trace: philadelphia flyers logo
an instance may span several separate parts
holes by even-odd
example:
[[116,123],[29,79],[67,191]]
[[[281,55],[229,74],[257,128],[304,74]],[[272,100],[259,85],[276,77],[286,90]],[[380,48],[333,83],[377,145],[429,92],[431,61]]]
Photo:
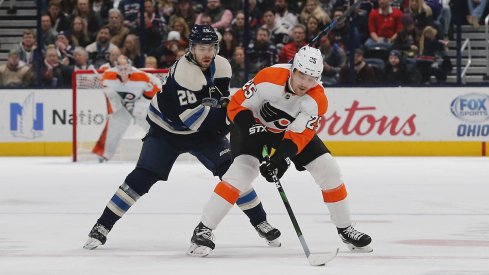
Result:
[[281,130],[285,130],[294,120],[295,118],[285,112],[284,111],[274,107],[268,102],[267,102],[262,105],[262,106],[260,110],[260,114],[265,121],[269,123],[273,123],[276,128]]

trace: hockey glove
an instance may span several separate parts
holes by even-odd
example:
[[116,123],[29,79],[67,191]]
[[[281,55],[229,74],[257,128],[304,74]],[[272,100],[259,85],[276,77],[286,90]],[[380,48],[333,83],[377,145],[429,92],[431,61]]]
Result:
[[204,106],[207,106],[213,108],[219,108],[226,109],[229,102],[230,101],[229,98],[225,97],[223,97],[219,99],[207,97],[202,99],[202,103],[200,103]]
[[291,163],[290,158],[272,157],[269,162],[262,162],[260,166],[260,172],[263,177],[269,182],[274,182],[273,176],[275,175],[279,179],[283,176],[286,171]]

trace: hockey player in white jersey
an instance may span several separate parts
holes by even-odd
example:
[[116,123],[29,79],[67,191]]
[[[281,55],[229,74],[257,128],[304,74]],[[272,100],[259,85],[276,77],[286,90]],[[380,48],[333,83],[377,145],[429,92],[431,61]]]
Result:
[[[228,212],[238,196],[249,187],[260,172],[268,182],[274,182],[274,177],[281,178],[292,161],[299,170],[308,170],[321,190],[324,202],[327,206],[332,220],[337,229],[340,239],[354,252],[370,252],[371,237],[355,229],[352,225],[347,192],[339,167],[327,148],[316,134],[319,120],[327,111],[328,102],[324,89],[318,81],[323,69],[322,57],[319,50],[305,45],[295,56],[292,64],[279,64],[262,70],[233,95],[227,109],[228,117],[234,126],[231,131],[231,143],[234,159],[231,166],[222,178],[203,211],[200,222],[194,230],[188,255],[206,256],[215,248],[213,232]],[[277,149],[268,163],[263,161],[262,150],[264,146]]]
[[[221,178],[232,163],[232,154],[227,136],[229,126],[226,122],[226,106],[228,101],[231,66],[226,59],[218,55],[218,38],[213,28],[206,25],[195,25],[191,30],[189,52],[172,66],[161,91],[154,96],[150,105],[147,119],[150,125],[149,132],[143,140],[143,146],[135,169],[129,174],[108,203],[102,214],[91,230],[84,248],[93,249],[106,242],[107,235],[114,225],[140,197],[147,193],[158,180],[167,181],[175,160],[181,153],[191,153],[215,176]],[[261,238],[265,239],[270,246],[280,246],[280,231],[268,223],[266,213],[260,200],[252,186],[248,187],[235,202],[248,217],[251,224]],[[193,194],[181,200],[192,200]],[[194,193],[192,189],[187,191],[190,194]]]
[[160,89],[161,84],[157,78],[150,75],[133,67],[130,60],[125,55],[120,55],[115,62],[115,67],[107,70],[102,74],[101,81],[102,88],[107,100],[107,110],[108,114],[105,126],[97,142],[91,151],[98,156],[100,161],[110,160],[115,153],[122,138],[132,120],[146,132],[149,128],[146,118],[147,112],[151,99]]

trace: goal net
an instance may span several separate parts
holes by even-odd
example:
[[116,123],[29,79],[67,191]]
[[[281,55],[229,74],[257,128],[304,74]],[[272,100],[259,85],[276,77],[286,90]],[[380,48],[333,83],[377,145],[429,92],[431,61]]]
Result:
[[[73,161],[95,161],[99,158],[92,151],[104,128],[108,116],[106,98],[102,90],[100,82],[101,72],[93,70],[82,70],[73,72],[72,81],[72,96],[73,100],[72,107],[73,155]],[[133,120],[123,137],[112,160],[134,161],[138,158],[142,144],[141,140],[144,136],[146,132],[138,125]],[[168,72],[168,69],[161,69],[151,70],[141,69],[159,79],[162,84]]]

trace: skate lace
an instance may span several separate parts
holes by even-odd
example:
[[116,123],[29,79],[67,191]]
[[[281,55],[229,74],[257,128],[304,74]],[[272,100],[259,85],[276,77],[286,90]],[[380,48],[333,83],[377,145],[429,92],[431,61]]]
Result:
[[203,227],[199,229],[199,230],[196,234],[196,235],[201,236],[209,240],[214,241],[214,236],[211,229],[204,227]]
[[267,233],[273,229],[275,229],[267,222],[265,221],[257,225],[257,229],[258,227],[262,232]]
[[355,240],[359,240],[364,234],[364,233],[358,231],[351,226],[348,226],[343,232],[343,234],[347,235],[349,237]]

